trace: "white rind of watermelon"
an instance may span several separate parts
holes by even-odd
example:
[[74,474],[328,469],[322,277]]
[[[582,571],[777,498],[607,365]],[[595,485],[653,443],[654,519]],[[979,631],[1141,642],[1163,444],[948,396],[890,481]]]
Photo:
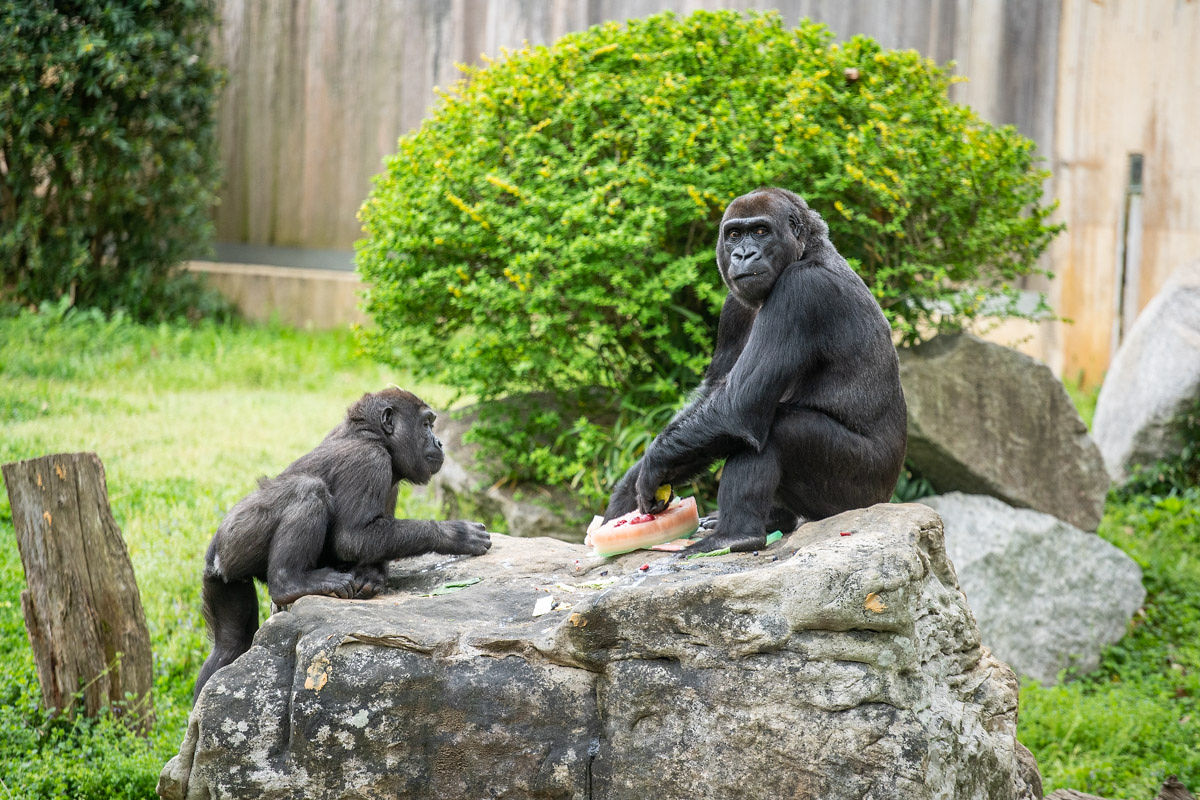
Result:
[[698,509],[694,497],[675,499],[664,511],[654,515],[642,514],[636,510],[603,524],[596,524],[600,518],[595,518],[589,527],[585,544],[591,544],[596,555],[611,556],[649,547],[689,535],[699,527]]

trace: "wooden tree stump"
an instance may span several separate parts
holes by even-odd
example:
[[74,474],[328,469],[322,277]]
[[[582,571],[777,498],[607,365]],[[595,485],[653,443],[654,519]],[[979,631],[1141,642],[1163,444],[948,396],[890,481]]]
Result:
[[1193,794],[1189,792],[1186,786],[1180,781],[1176,775],[1170,775],[1162,785],[1157,800],[1196,800]]
[[126,716],[133,727],[144,732],[153,724],[152,661],[148,630],[128,552],[110,510],[103,464],[93,452],[55,455],[2,465],[27,586],[20,598],[46,708],[74,714],[78,695],[85,713],[92,716],[107,704]]

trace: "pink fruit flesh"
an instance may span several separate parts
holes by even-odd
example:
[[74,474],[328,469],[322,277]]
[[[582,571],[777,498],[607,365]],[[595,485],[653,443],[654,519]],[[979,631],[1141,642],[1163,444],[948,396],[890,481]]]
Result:
[[695,498],[689,497],[676,500],[664,511],[657,515],[639,514],[636,510],[592,530],[587,540],[593,547],[596,554],[604,556],[615,555],[673,540],[691,533],[697,529],[699,521]]

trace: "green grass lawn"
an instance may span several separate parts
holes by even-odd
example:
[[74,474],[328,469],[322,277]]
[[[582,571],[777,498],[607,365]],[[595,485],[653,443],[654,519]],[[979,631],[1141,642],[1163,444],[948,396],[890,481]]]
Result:
[[[413,390],[437,408],[451,400],[444,388],[421,385],[360,357],[349,333],[302,333],[280,328],[140,326],[79,313],[66,318],[23,316],[0,321],[0,463],[58,452],[95,451],[106,465],[111,506],[128,544],[149,624],[155,656],[156,729],[147,739],[129,735],[112,719],[70,722],[45,718],[18,599],[24,584],[6,492],[0,496],[0,797],[151,798],[161,764],[175,753],[185,731],[192,682],[208,648],[199,609],[198,587],[204,549],[224,510],[252,488],[258,476],[277,472],[320,440],[358,395],[393,382]],[[1111,504],[1101,534],[1131,554],[1146,570],[1147,607],[1130,636],[1109,651],[1098,674],[1056,688],[1023,687],[1019,736],[1038,756],[1049,790],[1065,786],[1112,798],[1152,798],[1165,774],[1177,773],[1194,791],[1200,784],[1200,507],[1200,493]],[[418,517],[437,513],[423,493],[403,492],[400,512]]]
[[[6,491],[0,493],[0,755],[0,797],[153,797],[159,769],[178,747],[185,730],[192,682],[209,649],[199,608],[199,580],[205,548],[225,509],[253,488],[259,475],[274,474],[315,444],[340,420],[348,404],[362,393],[396,383],[413,390],[436,407],[450,400],[444,389],[418,385],[360,356],[349,332],[313,334],[278,328],[141,326],[81,314],[59,321],[43,318],[0,319],[0,463],[58,452],[95,451],[105,464],[111,507],[130,549],[155,653],[155,701],[158,724],[148,740],[130,736],[110,720],[73,725],[47,721],[38,710],[40,695],[18,599],[24,583]],[[402,510],[414,516],[433,516],[433,504],[419,493],[402,492]]]

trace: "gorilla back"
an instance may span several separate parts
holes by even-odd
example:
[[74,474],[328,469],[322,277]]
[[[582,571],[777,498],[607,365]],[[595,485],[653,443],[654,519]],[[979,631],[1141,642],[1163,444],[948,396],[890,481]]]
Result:
[[423,485],[441,468],[444,458],[441,442],[433,433],[434,412],[414,394],[393,388],[363,396],[348,409],[345,419],[316,448],[290,465],[277,478],[261,480],[259,488],[234,506],[221,523],[207,551],[202,590],[204,612],[215,646],[199,673],[194,694],[196,698],[212,673],[246,651],[258,626],[257,601],[253,580],[265,581],[272,601],[282,607],[309,593],[344,598],[368,598],[385,589],[387,560],[429,552],[480,555],[490,548],[490,536],[481,523],[464,521],[400,520],[394,518],[399,480]]
[[800,518],[814,519],[888,500],[901,469],[906,443],[906,411],[890,328],[874,296],[833,247],[824,221],[800,197],[787,190],[767,187],[735,199],[724,212],[716,248],[717,264],[728,292],[719,320],[716,347],[705,377],[691,401],[664,429],[614,489],[605,516],[607,520],[636,508],[653,513],[663,504],[654,496],[659,485],[685,480],[719,459],[726,459],[718,493],[719,516],[715,531],[689,550],[731,549],[745,551],[762,547],[769,529],[792,530]]

